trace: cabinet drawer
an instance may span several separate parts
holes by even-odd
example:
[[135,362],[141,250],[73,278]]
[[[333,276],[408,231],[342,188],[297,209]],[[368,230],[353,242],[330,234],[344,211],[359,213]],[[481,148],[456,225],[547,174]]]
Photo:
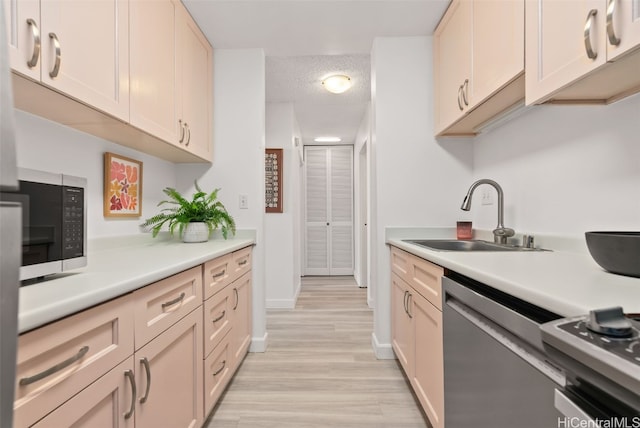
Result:
[[231,254],[232,258],[231,266],[232,270],[231,281],[234,281],[239,278],[247,272],[251,270],[252,262],[252,247],[246,247],[246,248],[236,251]]
[[228,332],[231,328],[231,318],[233,314],[233,301],[234,293],[232,287],[227,287],[221,292],[204,302],[204,355],[206,356],[217,346],[220,341]]
[[19,336],[14,411],[14,427],[30,426],[37,421],[120,363],[133,353],[134,345],[134,314],[132,295],[127,295]]
[[218,346],[214,350],[209,357],[204,360],[204,377],[205,375],[204,386],[205,390],[204,405],[205,415],[207,415],[215,405],[229,380],[232,374],[231,370],[232,366],[232,354],[230,348],[230,335],[226,335],[222,340]]
[[208,299],[216,293],[223,289],[228,284],[232,281],[232,254],[228,254],[209,261],[204,264],[204,274],[203,278],[204,288],[204,300]]
[[202,304],[202,267],[198,266],[145,287],[134,292],[135,316],[135,349],[139,349],[155,337]]
[[444,268],[412,255],[409,255],[409,263],[408,282],[412,287],[432,304],[440,310],[442,310],[442,298],[441,294],[442,286],[441,284],[444,273]]
[[408,253],[395,247],[391,247],[391,266],[392,272],[399,276],[402,280],[408,281],[409,273],[409,260],[412,256]]

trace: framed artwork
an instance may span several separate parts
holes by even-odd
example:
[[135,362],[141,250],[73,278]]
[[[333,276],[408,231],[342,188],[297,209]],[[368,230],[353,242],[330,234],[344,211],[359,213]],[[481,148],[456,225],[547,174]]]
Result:
[[283,149],[265,149],[265,209],[266,213],[283,213],[282,192],[282,181],[283,171],[282,167],[283,163]]
[[104,197],[103,213],[105,217],[140,217],[142,212],[142,170],[143,166],[142,162],[112,153],[106,152],[104,156]]

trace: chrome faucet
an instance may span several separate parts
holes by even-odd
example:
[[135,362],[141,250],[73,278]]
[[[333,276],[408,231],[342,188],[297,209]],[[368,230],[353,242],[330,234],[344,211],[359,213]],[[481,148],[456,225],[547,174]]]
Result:
[[504,195],[501,186],[495,181],[488,179],[480,179],[473,183],[470,187],[466,195],[462,204],[461,209],[465,211],[469,211],[471,207],[472,195],[477,187],[482,184],[488,184],[494,187],[498,194],[498,221],[497,228],[493,230],[494,240],[495,243],[503,244],[507,244],[507,238],[513,236],[515,233],[513,229],[504,227],[504,223],[503,219],[504,215]]

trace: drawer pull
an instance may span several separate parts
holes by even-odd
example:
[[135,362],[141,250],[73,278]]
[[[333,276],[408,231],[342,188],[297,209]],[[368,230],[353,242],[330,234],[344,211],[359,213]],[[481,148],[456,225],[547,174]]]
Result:
[[33,51],[31,59],[27,62],[28,68],[33,68],[37,65],[40,54],[41,47],[41,43],[40,32],[38,27],[36,23],[33,19],[29,18],[26,22],[31,27],[34,44]]
[[620,44],[621,40],[616,36],[615,31],[613,24],[613,20],[615,12],[616,0],[609,0],[607,11],[606,22],[607,36],[610,44],[616,46]]
[[49,33],[49,37],[53,42],[55,49],[55,60],[53,69],[49,73],[49,75],[52,79],[57,77],[59,73],[61,61],[61,48],[59,40],[56,34],[52,32],[53,33]]
[[585,50],[589,59],[597,59],[597,51],[594,51],[591,42],[592,18],[596,16],[597,12],[597,9],[591,9],[588,14],[585,24],[584,31],[584,38]]
[[219,278],[225,275],[226,271],[227,270],[224,270],[216,274],[212,275],[212,278],[215,279]]
[[34,383],[47,377],[68,367],[74,363],[81,359],[86,355],[89,350],[89,346],[83,346],[75,355],[62,362],[55,365],[33,376],[20,379],[19,384],[21,386],[26,386],[30,384]]
[[249,262],[247,261],[249,260],[245,259],[239,262],[238,263],[239,266],[243,266],[247,264]]
[[135,378],[133,371],[129,369],[124,372],[125,376],[129,379],[131,387],[132,392],[132,396],[130,408],[128,412],[124,414],[124,419],[128,419],[133,415],[135,408],[135,401],[137,393]]
[[222,314],[218,317],[216,319],[212,320],[212,323],[215,323],[221,320],[225,317],[226,311],[223,310]]
[[224,369],[226,365],[226,360],[224,360],[223,359],[221,368],[215,372],[213,374],[214,377],[221,373]]
[[173,300],[161,304],[163,310],[166,308],[181,302],[183,301],[186,295],[183,291],[180,295],[180,296]]
[[142,404],[144,404],[147,400],[149,395],[151,382],[151,374],[150,365],[148,359],[144,357],[140,359],[140,363],[144,366],[147,378],[146,388],[145,395],[138,401]]
[[239,302],[239,296],[238,289],[236,288],[234,288],[235,300],[235,304],[233,308],[233,310],[236,310],[238,306]]

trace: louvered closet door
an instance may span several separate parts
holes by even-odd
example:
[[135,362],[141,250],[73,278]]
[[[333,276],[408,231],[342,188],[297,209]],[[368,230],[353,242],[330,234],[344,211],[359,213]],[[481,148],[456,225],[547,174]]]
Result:
[[305,148],[305,199],[306,213],[305,232],[305,275],[353,275],[353,153],[351,147],[325,147],[315,146]]

